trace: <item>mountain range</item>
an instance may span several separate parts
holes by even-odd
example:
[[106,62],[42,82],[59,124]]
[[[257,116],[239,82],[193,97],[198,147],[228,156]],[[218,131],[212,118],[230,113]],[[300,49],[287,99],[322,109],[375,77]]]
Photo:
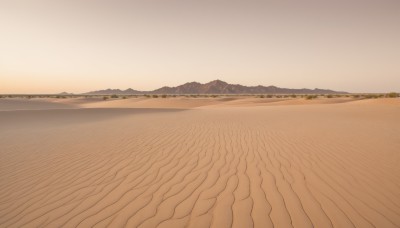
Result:
[[260,85],[256,86],[245,86],[238,84],[230,84],[226,82],[219,80],[216,80],[203,84],[196,82],[191,82],[187,83],[174,87],[167,87],[167,86],[151,91],[140,91],[129,88],[128,90],[112,89],[101,90],[84,93],[86,95],[110,95],[114,94],[119,95],[142,94],[342,94],[347,92],[335,91],[331,90],[314,88],[316,89],[305,89],[307,88],[297,89],[281,88],[274,86],[264,86]]

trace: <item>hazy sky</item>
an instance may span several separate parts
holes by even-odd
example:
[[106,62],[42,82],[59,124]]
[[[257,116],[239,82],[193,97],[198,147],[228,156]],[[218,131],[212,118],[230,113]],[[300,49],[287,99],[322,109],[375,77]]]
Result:
[[355,92],[377,92],[400,91],[400,0],[280,0],[272,1],[236,0],[145,0],[141,1],[105,0],[0,0],[0,93],[28,93],[79,92],[109,88],[151,90],[165,85],[173,86],[192,81],[205,82],[216,79],[247,85],[272,85],[291,88],[327,88]]

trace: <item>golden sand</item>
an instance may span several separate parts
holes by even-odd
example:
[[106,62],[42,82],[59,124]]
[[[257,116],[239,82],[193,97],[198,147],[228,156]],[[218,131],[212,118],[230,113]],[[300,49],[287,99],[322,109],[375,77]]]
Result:
[[357,100],[347,99],[320,99],[309,101],[303,99],[275,100],[252,98],[225,99],[219,98],[165,98],[151,99],[139,98],[112,100],[75,98],[71,99],[0,99],[0,227],[252,227],[400,227],[400,99]]

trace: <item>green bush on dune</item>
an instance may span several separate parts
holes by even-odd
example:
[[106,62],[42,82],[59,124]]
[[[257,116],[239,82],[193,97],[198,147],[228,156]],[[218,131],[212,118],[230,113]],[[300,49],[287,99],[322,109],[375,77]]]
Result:
[[380,97],[376,94],[367,94],[363,96],[365,99],[375,99]]
[[112,97],[110,98],[119,98],[118,95],[114,94],[110,96]]
[[395,98],[399,97],[399,94],[395,92],[393,92],[386,94],[386,97],[389,98]]
[[307,95],[306,98],[308,100],[310,100],[318,98],[318,95]]

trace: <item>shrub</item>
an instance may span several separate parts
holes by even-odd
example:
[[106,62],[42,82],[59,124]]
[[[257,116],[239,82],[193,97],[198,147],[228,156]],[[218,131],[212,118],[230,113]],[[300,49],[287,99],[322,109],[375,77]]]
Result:
[[144,93],[144,97],[149,98],[152,96],[145,94]]
[[374,94],[368,94],[364,95],[364,98],[369,99],[375,99],[379,97],[378,95]]
[[268,98],[272,98],[274,96],[272,95],[267,95],[266,97]]
[[354,97],[352,98],[360,98],[360,95],[356,94],[352,96]]
[[217,95],[211,95],[211,97],[215,98],[219,96]]
[[263,95],[258,96],[261,98],[262,98],[266,97]]
[[106,100],[110,98],[106,96],[105,96],[104,95],[103,100]]
[[118,95],[114,94],[110,96],[112,97],[110,98],[119,98]]
[[292,93],[291,98],[296,98],[297,97],[294,93],[293,95]]
[[393,92],[386,94],[386,97],[391,98],[395,98],[399,97],[399,94],[394,92]]
[[123,96],[122,99],[127,99],[127,97],[125,96]]
[[161,95],[162,98],[167,98],[167,95]]
[[155,98],[158,98],[158,95],[154,95],[151,97]]
[[306,98],[308,100],[310,100],[318,98],[318,95],[307,95]]
[[333,95],[330,94],[325,97],[329,98],[333,98]]
[[277,95],[276,98],[282,98],[282,96],[281,95]]

